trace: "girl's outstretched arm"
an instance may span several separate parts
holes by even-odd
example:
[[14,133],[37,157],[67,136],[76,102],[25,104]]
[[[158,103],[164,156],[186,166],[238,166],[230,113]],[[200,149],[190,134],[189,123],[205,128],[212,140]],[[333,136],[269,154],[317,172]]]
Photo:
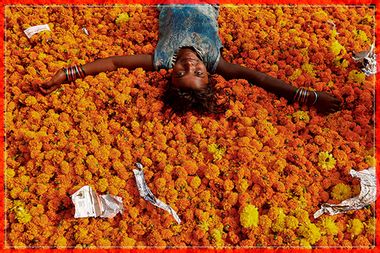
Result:
[[[95,75],[102,72],[110,71],[114,71],[120,68],[136,69],[141,67],[145,70],[153,70],[153,55],[133,55],[131,56],[114,56],[96,60],[93,62],[83,65],[81,70],[78,71],[84,70],[85,75]],[[68,74],[63,70],[59,70],[49,81],[41,85],[40,89],[43,94],[48,94],[56,89],[63,83],[68,82]]]
[[[223,58],[221,58],[215,73],[222,75],[226,80],[233,79],[246,79],[251,83],[256,85],[268,91],[284,98],[292,102],[296,94],[297,88],[291,85],[290,85],[279,79],[274,78],[268,75],[258,71],[245,67],[239,65],[226,62]],[[340,104],[339,100],[325,92],[312,92],[308,98],[321,113],[329,113],[334,112],[340,110]]]

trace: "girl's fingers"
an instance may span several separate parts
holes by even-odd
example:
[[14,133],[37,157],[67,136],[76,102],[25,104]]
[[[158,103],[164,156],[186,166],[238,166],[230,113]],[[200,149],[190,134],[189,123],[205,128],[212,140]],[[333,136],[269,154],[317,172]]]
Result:
[[44,85],[42,86],[39,87],[39,88],[41,92],[45,95],[49,94],[53,91],[59,86],[57,85],[53,85],[47,88],[42,87],[45,86],[46,86],[48,85]]

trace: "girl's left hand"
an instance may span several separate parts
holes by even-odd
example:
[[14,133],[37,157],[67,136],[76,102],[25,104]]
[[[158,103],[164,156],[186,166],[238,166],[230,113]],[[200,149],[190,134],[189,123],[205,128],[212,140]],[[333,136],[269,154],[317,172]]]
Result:
[[319,112],[325,114],[327,114],[335,112],[341,110],[341,102],[336,98],[328,93],[324,92],[317,92],[318,96],[318,99],[315,105],[314,105],[318,111]]

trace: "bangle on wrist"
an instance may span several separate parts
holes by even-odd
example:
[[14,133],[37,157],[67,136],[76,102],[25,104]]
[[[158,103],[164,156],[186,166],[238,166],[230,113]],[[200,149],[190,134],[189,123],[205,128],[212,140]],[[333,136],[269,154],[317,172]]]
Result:
[[315,100],[314,101],[311,105],[311,106],[315,105],[318,99],[318,93],[317,92],[313,90],[312,92],[313,92],[315,96]]
[[317,101],[318,97],[318,95],[315,91],[310,91],[303,87],[299,87],[301,88],[297,88],[293,97],[293,101],[291,102],[297,102],[300,104],[308,104],[310,99],[310,96],[311,92],[313,92],[315,96],[314,102],[310,105],[314,105]]
[[62,69],[64,72],[66,77],[66,81],[69,81],[68,70],[67,68],[62,68]]

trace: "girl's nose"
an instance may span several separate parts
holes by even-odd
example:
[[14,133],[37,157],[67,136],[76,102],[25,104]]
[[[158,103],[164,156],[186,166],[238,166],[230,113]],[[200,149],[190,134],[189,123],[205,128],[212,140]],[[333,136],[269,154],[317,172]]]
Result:
[[183,64],[184,64],[186,68],[190,68],[196,65],[196,62],[194,60],[188,59],[184,61]]

